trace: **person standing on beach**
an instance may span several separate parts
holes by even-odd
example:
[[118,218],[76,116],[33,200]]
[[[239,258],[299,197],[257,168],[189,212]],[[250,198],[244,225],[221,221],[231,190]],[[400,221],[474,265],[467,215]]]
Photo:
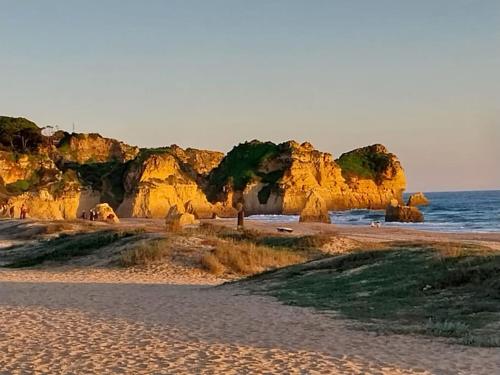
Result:
[[20,219],[22,220],[26,219],[27,209],[25,205],[23,204],[22,204],[20,212]]
[[9,214],[11,219],[14,219],[15,213],[15,209],[14,205],[12,205],[9,210]]
[[87,211],[83,210],[81,215],[81,219],[85,220],[86,218],[86,212]]
[[237,215],[237,229],[240,230],[244,228],[244,206],[242,202],[240,202],[236,205]]

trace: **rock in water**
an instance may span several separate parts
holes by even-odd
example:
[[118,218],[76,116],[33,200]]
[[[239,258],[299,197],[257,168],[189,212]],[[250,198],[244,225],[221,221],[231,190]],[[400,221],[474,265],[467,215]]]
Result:
[[418,208],[410,206],[403,206],[398,204],[396,205],[390,204],[386,209],[385,222],[424,222],[424,217]]
[[198,222],[193,214],[186,212],[181,208],[180,209],[178,205],[174,205],[170,207],[170,208],[166,216],[165,221],[166,225],[168,229],[173,229],[182,228],[183,226],[197,224]]
[[409,198],[407,202],[407,206],[411,206],[415,207],[421,205],[427,205],[429,204],[429,200],[428,199],[422,192],[417,192],[419,193],[412,194]]
[[316,222],[331,223],[330,217],[328,211],[327,205],[324,199],[320,195],[313,191],[311,191],[306,199],[306,203],[300,214],[299,222]]
[[100,203],[102,204],[97,204],[94,209],[98,216],[98,220],[116,223],[120,222],[118,217],[115,213],[113,209],[106,203]]

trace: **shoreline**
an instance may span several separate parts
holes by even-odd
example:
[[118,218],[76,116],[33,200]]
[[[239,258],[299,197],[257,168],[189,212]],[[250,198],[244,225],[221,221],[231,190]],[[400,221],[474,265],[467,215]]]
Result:
[[[267,221],[251,219],[245,220],[245,228],[252,230],[257,230],[265,233],[274,234],[278,234],[276,227],[288,227],[294,230],[291,235],[308,235],[324,233],[337,235],[353,239],[370,242],[407,241],[425,241],[448,242],[461,241],[470,242],[490,247],[495,250],[500,250],[500,232],[483,233],[469,232],[458,233],[454,232],[449,232],[427,231],[418,229],[383,226],[379,228],[373,228],[369,226],[337,224],[313,223],[305,223],[282,221]],[[231,227],[236,227],[236,219],[213,219],[201,220],[202,223],[206,223]]]

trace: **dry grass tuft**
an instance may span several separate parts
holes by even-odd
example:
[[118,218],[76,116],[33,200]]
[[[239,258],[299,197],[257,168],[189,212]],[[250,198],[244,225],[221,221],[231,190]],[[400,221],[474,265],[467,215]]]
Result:
[[225,271],[231,273],[242,275],[250,275],[277,268],[305,262],[308,258],[299,252],[285,249],[279,249],[256,245],[250,242],[221,241],[212,252],[203,256],[201,262],[204,267],[212,273],[220,275]]
[[447,242],[433,243],[432,246],[437,252],[440,258],[444,259],[447,258],[455,258],[471,256],[487,255],[493,251],[487,247],[474,244],[465,243]]
[[202,256],[201,261],[201,265],[207,270],[211,273],[217,276],[220,276],[225,273],[226,269],[226,268],[218,259],[215,254],[211,253],[207,253]]
[[143,266],[159,262],[167,256],[171,254],[172,250],[169,241],[165,239],[159,239],[151,241],[143,241],[134,247],[122,252],[120,262],[122,266],[127,267],[139,265]]
[[49,225],[43,227],[42,233],[45,234],[50,234],[59,233],[65,231],[69,231],[74,230],[74,226],[72,224],[65,222],[54,222],[54,223],[47,224]]

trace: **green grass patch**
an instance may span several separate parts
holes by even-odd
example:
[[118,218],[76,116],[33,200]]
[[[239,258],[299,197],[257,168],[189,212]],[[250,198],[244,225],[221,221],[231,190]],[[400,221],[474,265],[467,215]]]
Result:
[[478,345],[494,345],[500,342],[500,254],[486,251],[467,245],[452,256],[438,246],[428,245],[395,245],[385,250],[360,251],[292,267],[263,275],[252,280],[248,286],[258,292],[268,293],[289,304],[339,312],[344,317],[367,323],[369,327],[392,332],[405,332],[452,337],[463,343]]
[[42,241],[34,246],[32,254],[25,255],[6,266],[12,268],[18,268],[35,266],[47,261],[57,261],[61,262],[75,257],[79,257],[89,255],[103,247],[107,246],[122,239],[136,235],[135,232],[102,231],[100,232],[73,234],[61,234],[58,238]]

